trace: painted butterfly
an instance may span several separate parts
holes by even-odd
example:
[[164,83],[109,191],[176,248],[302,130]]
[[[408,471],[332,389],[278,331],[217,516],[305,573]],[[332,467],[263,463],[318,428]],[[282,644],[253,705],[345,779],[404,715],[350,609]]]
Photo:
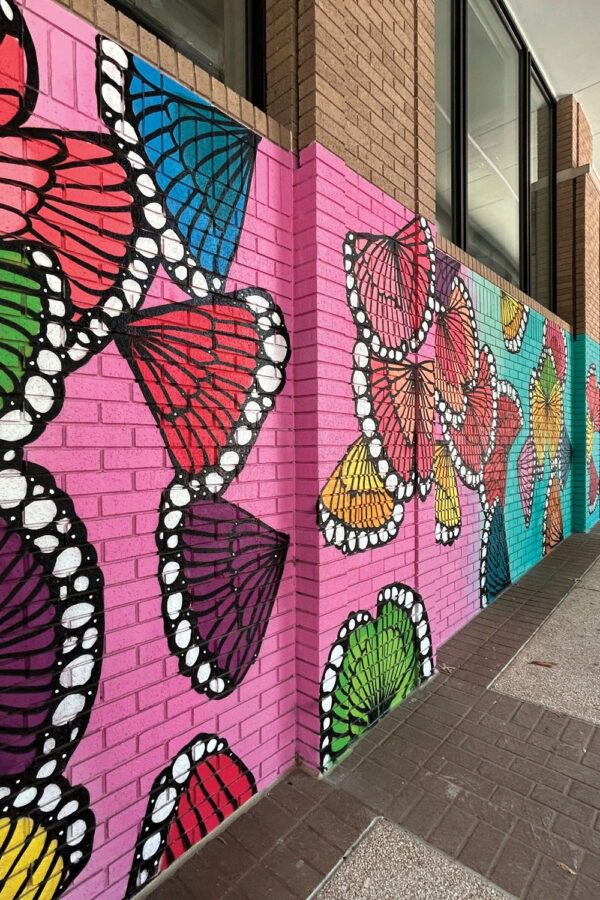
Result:
[[212,697],[225,697],[241,683],[259,653],[283,573],[289,540],[286,535],[275,530],[240,507],[221,499],[193,496],[194,484],[177,478],[163,495],[157,541],[160,554],[160,577],[163,595],[163,622],[171,651],[178,657],[180,671],[190,677],[195,689]]

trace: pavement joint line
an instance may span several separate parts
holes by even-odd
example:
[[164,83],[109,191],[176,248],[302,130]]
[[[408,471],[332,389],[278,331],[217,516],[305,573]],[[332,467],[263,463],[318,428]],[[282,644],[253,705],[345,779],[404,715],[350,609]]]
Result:
[[353,852],[356,848],[371,831],[379,821],[387,821],[384,816],[376,815],[359,835],[338,861],[309,895],[305,900],[316,900],[319,893],[334,876],[346,860]]
[[[467,865],[458,858],[451,855],[403,825],[392,821],[383,816],[376,816],[322,881],[305,900],[318,900],[319,893],[333,878],[337,872],[379,822],[386,823],[405,835],[412,841],[429,849],[433,855],[443,858],[452,866],[471,874],[508,900],[516,900],[515,895],[507,891],[491,879]],[[495,859],[499,856],[505,840],[498,849]],[[359,900],[360,895],[354,895]],[[508,841],[509,835],[505,835]]]
[[[594,565],[595,561],[587,568],[580,577],[574,580],[571,586],[550,612],[546,615],[533,632],[515,652],[513,655],[487,685],[486,690],[492,690],[495,683],[516,658],[527,646],[537,634],[542,627],[563,604],[572,591],[575,589],[581,580]],[[499,690],[498,693],[503,693]]]

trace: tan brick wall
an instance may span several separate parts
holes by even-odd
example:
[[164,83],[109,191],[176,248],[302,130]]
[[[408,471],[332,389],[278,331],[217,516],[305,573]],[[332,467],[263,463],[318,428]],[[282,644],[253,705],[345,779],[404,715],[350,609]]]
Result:
[[379,4],[370,4],[360,0],[347,0],[343,4],[333,0],[300,0],[298,40],[299,122],[299,146],[303,147],[316,140],[338,155],[360,174],[408,207],[433,219],[435,214],[434,55],[434,0],[392,0]]
[[[281,99],[273,102],[273,108],[277,113],[277,117],[266,114],[193,63],[188,57],[178,52],[124,15],[104,0],[56,0],[95,26],[100,32],[118,41],[128,48],[159,67],[230,115],[257,132],[289,150],[292,145],[291,122],[289,114],[283,114]],[[286,6],[293,7],[293,0],[279,0],[280,9],[275,17],[271,14],[268,25],[274,29],[271,46],[266,48],[273,54],[272,77],[282,77],[276,64],[275,49],[280,44],[287,46],[287,33],[278,35],[277,28],[285,18],[283,14]],[[266,66],[269,72],[269,58]]]
[[572,324],[576,333],[585,333],[596,340],[600,340],[600,186],[591,169],[593,154],[593,141],[590,126],[580,104],[571,95],[560,100],[557,106],[557,166],[559,182],[557,188],[557,313]]
[[266,0],[266,53],[267,109],[270,115],[286,128],[295,131],[297,126],[298,104],[297,57],[298,49],[298,33],[296,17],[296,3],[292,0]]

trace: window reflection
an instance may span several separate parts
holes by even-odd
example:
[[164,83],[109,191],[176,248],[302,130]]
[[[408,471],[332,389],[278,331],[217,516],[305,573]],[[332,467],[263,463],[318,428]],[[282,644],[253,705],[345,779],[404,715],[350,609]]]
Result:
[[520,280],[519,237],[519,53],[489,0],[469,0],[467,16],[467,250],[482,262],[517,286]]
[[530,170],[531,192],[530,247],[530,294],[543,304],[549,308],[551,293],[551,199],[549,175],[551,171],[552,160],[551,149],[551,107],[535,80],[532,78],[530,98]]
[[452,40],[451,27],[451,14],[452,0],[436,0],[436,42],[435,47],[436,113],[436,214],[438,231],[448,238],[452,238],[452,189],[451,176],[452,166],[451,151],[452,129],[451,114],[451,86],[452,82],[451,63]]

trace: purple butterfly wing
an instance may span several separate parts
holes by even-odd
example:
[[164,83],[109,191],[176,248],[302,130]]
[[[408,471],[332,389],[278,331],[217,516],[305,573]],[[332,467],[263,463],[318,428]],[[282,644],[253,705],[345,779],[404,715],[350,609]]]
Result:
[[164,516],[163,544],[160,540],[164,582],[168,582],[163,605],[165,627],[171,650],[179,656],[181,672],[191,676],[194,688],[213,697],[224,697],[240,685],[258,654],[266,631],[284,569],[289,539],[240,507],[221,499],[196,499],[185,508],[176,528],[178,552],[174,554],[167,551],[174,536],[168,532],[169,510]]
[[0,779],[34,774],[42,779],[62,771],[84,733],[98,687],[103,649],[103,580],[83,522],[77,516],[70,498],[58,488],[51,474],[43,467],[24,462],[20,455],[0,471]]
[[46,719],[53,699],[57,654],[55,637],[55,614],[48,585],[41,565],[24,545],[19,532],[11,529],[4,520],[0,518],[0,772],[3,776],[23,774],[33,762],[37,754],[37,737]]

